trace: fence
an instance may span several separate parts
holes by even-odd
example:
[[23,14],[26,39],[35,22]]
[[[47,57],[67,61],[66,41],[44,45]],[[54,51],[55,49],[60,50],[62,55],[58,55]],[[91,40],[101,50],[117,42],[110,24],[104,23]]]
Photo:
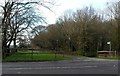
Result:
[[116,57],[117,55],[116,51],[99,51],[97,52],[98,56],[99,57]]

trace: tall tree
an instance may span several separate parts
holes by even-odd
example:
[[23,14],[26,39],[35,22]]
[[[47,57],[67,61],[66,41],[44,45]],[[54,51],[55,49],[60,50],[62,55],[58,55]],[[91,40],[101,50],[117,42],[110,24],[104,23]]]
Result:
[[[114,50],[117,50],[117,52],[119,53],[120,56],[120,51],[119,51],[120,50],[120,30],[119,29],[120,29],[120,1],[114,3],[109,3],[108,9],[110,12],[109,16],[110,16],[111,19],[110,21],[111,21],[111,26],[112,26],[112,29],[111,30],[112,32],[111,32],[111,40],[113,44],[112,45],[114,46],[113,48],[114,48]],[[114,45],[115,45],[115,46]]]
[[39,5],[39,7],[42,6],[50,10],[49,6],[45,3],[48,3],[52,5],[54,4],[52,2],[40,1],[23,1],[25,0],[21,1],[17,0],[18,1],[14,0],[6,0],[5,3],[6,4],[2,6],[3,10],[2,21],[2,34],[3,38],[2,39],[3,43],[2,47],[3,51],[3,55],[6,54],[10,54],[10,50],[6,49],[9,48],[13,40],[14,44],[14,48],[16,48],[16,42],[18,34],[23,31],[28,30],[31,28],[33,28],[39,25],[35,24],[37,23],[44,22],[44,17],[41,16],[38,11],[32,11],[37,9],[36,8],[32,6]]

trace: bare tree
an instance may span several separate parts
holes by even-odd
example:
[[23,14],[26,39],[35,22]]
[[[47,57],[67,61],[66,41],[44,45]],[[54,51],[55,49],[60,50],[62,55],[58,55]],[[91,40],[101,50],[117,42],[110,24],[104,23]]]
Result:
[[36,24],[45,22],[45,18],[41,16],[39,12],[37,11],[36,13],[35,9],[36,10],[34,6],[38,6],[38,7],[42,6],[50,10],[51,10],[47,4],[49,4],[53,5],[53,3],[51,2],[47,2],[43,0],[44,1],[31,1],[33,0],[29,1],[23,1],[25,0],[21,1],[17,0],[18,1],[14,0],[7,0],[9,1],[5,1],[5,5],[1,6],[3,9],[3,14],[2,18],[3,16],[2,23],[2,33],[3,39],[2,37],[3,45],[2,47],[3,51],[3,55],[6,54],[10,54],[10,50],[6,49],[9,48],[13,40],[14,44],[14,48],[16,48],[16,42],[18,34],[23,31],[28,30],[31,28],[32,29],[37,26],[39,26]]

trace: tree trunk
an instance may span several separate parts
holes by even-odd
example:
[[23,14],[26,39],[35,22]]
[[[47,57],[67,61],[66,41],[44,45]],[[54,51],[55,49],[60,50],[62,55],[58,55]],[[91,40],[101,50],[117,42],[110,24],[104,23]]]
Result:
[[7,42],[6,35],[6,29],[4,29],[3,32],[2,45],[3,59],[7,54],[7,45],[6,40]]
[[16,42],[16,35],[15,33],[14,42],[14,49],[15,49],[13,53],[17,52],[17,51],[16,47],[17,49]]

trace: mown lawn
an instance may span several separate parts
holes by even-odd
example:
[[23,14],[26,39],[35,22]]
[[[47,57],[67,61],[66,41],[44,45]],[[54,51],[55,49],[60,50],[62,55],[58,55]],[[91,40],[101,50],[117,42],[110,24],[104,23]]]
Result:
[[56,55],[55,57],[55,54],[43,53],[34,54],[28,53],[18,53],[11,55],[7,57],[4,59],[3,58],[3,62],[13,62],[26,61],[52,61],[65,60],[72,59],[69,57],[64,57],[61,55]]

